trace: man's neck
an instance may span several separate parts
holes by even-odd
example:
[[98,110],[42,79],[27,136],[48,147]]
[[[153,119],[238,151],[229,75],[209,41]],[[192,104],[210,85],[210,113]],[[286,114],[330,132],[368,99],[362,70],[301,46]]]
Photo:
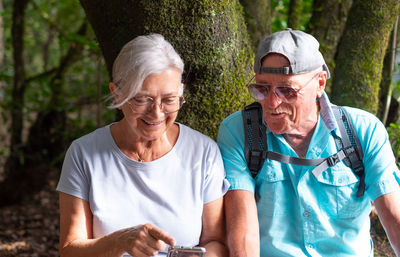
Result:
[[316,103],[316,109],[315,116],[307,122],[304,122],[302,127],[294,131],[296,132],[282,134],[284,135],[283,136],[290,146],[292,147],[299,157],[304,158],[307,154],[308,148],[315,130],[318,121],[319,113],[320,108],[319,103]]
[[313,129],[304,135],[288,134],[283,134],[283,136],[288,143],[293,149],[297,154],[299,157],[304,158],[306,156],[308,149],[310,143],[315,129],[315,126],[314,129]]

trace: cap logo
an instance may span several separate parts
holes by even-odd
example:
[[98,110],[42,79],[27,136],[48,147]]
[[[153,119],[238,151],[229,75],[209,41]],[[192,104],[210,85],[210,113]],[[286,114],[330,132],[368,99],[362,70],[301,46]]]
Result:
[[279,74],[288,75],[292,73],[291,70],[292,69],[288,66],[284,67],[261,67],[261,72],[259,73],[264,73]]

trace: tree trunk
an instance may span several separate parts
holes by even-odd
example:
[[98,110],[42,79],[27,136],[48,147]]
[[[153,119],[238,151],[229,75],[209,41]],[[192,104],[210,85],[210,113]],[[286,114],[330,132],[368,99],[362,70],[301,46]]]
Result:
[[[307,26],[307,32],[315,36],[315,38],[320,42],[320,49],[329,68],[332,74],[335,68],[335,64],[334,59],[339,42],[345,27],[349,11],[351,7],[353,0],[344,0],[340,1],[334,0],[314,0],[312,16]],[[331,81],[333,80],[328,80],[326,91],[330,94]]]
[[94,30],[105,58],[109,73],[114,59],[122,46],[136,36],[153,32],[163,34],[167,40],[171,42],[185,62],[185,71],[184,78],[186,85],[185,97],[187,102],[180,111],[178,120],[215,138],[218,127],[223,118],[234,111],[242,108],[245,102],[249,100],[245,85],[251,74],[252,60],[251,49],[245,24],[241,11],[241,7],[238,1],[209,1],[205,0],[193,1],[171,0],[161,2],[145,0],[140,1],[124,0],[109,1],[105,0],[81,0],[81,3]]
[[301,16],[303,9],[302,0],[290,0],[289,4],[288,15],[288,27],[294,29],[300,29],[300,22]]
[[[4,63],[4,53],[5,55],[4,48],[5,50],[4,46],[5,42],[4,41],[4,28],[3,19],[3,15],[0,15],[0,70],[2,70]],[[2,0],[0,0],[0,13],[3,13],[3,4]]]
[[[397,38],[398,16],[397,15],[394,27],[392,31],[388,47],[387,48],[383,63],[382,78],[380,85],[379,96],[380,101],[379,102],[378,116],[385,125],[387,124],[389,109],[391,103],[392,95],[392,82],[394,66],[395,61]],[[392,116],[389,119],[389,125],[392,120]]]
[[11,110],[11,127],[10,134],[11,132],[10,152],[9,157],[6,163],[5,172],[6,176],[8,175],[9,171],[14,170],[19,168],[19,164],[24,157],[21,153],[22,139],[23,117],[24,94],[26,85],[25,76],[25,67],[23,58],[24,50],[23,36],[24,32],[24,26],[25,10],[29,0],[15,0],[13,4],[12,25],[12,41],[13,51],[14,73],[14,79],[12,93],[12,99],[10,108]]
[[396,17],[398,14],[400,4],[398,0],[354,0],[342,39],[338,47],[338,55],[336,59],[336,66],[334,74],[332,90],[332,99],[336,104],[354,106],[368,111],[375,114],[378,109],[378,95],[384,56],[385,52]]
[[253,47],[254,50],[256,50],[260,41],[266,37],[267,35],[271,34],[271,0],[239,0],[244,9],[245,20],[247,25],[247,30],[248,30]]

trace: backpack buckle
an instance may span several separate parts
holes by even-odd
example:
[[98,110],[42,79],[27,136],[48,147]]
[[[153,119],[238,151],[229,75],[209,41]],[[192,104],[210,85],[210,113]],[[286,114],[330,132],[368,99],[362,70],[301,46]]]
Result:
[[[260,164],[262,160],[262,156],[263,152],[262,150],[254,150],[250,151],[248,164],[249,164],[248,166],[250,170],[251,171],[252,171],[253,176],[256,175],[258,170],[261,168],[260,165]],[[254,175],[253,171],[256,171],[256,173]]]
[[340,159],[337,153],[335,154],[334,154],[328,157],[327,159],[327,163],[329,167],[336,165],[339,161],[340,163]]

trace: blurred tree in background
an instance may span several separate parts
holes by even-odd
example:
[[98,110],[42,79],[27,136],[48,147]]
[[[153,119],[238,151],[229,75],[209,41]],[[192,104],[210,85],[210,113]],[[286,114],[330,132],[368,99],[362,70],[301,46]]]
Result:
[[41,188],[46,182],[47,175],[50,169],[62,161],[66,146],[76,136],[103,124],[103,120],[110,121],[114,115],[101,111],[104,106],[102,99],[97,95],[106,93],[107,77],[102,58],[93,32],[79,3],[75,1],[34,0],[23,0],[9,1],[5,0],[2,14],[4,38],[0,44],[5,48],[0,76],[0,103],[2,140],[0,151],[1,155],[9,157],[4,162],[3,181],[0,188],[1,204],[12,203]]

